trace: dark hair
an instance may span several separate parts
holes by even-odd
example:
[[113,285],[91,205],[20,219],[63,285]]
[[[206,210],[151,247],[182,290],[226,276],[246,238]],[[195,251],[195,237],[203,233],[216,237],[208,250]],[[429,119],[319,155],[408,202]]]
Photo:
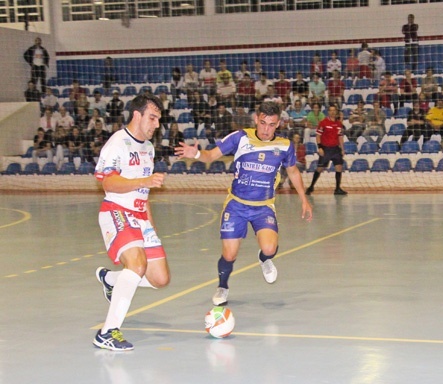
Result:
[[275,102],[270,101],[266,101],[266,102],[261,103],[257,111],[257,116],[261,114],[263,114],[267,116],[272,116],[277,115],[280,119],[281,111],[279,104]]
[[131,102],[129,108],[129,121],[131,121],[133,117],[134,112],[137,111],[143,115],[148,105],[148,104],[152,104],[161,111],[163,111],[163,104],[160,99],[156,96],[151,94],[143,94],[135,97]]

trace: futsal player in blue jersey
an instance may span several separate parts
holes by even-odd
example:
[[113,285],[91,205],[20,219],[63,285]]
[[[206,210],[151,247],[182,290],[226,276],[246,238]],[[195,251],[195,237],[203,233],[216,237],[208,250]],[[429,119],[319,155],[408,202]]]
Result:
[[302,201],[302,218],[310,221],[312,217],[312,208],[305,195],[303,183],[300,173],[296,166],[296,156],[292,142],[288,139],[276,136],[275,132],[280,122],[280,106],[274,102],[263,102],[258,108],[255,118],[256,128],[250,128],[237,131],[230,134],[217,143],[217,147],[211,150],[198,151],[198,142],[191,146],[181,142],[175,151],[179,158],[194,158],[204,162],[212,162],[225,155],[234,154],[235,170],[234,178],[224,205],[221,218],[220,233],[222,241],[222,255],[218,262],[219,285],[212,299],[214,305],[226,305],[229,291],[228,280],[239,251],[241,240],[246,237],[248,222],[252,227],[255,232],[259,247],[258,257],[266,282],[272,284],[277,280],[277,270],[272,261],[278,250],[278,228],[274,204],[276,188],[279,184],[280,170],[282,166],[286,168],[289,178],[295,187]]

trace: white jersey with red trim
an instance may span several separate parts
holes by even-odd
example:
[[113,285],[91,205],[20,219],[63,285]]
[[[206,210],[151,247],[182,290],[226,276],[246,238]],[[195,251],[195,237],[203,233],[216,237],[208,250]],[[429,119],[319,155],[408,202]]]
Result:
[[[133,179],[147,177],[152,175],[154,166],[154,148],[151,142],[147,141],[140,141],[134,138],[127,129],[122,129],[113,134],[102,149],[100,155],[95,171],[95,176],[99,181],[103,180],[105,176],[116,174],[128,179]],[[127,209],[139,212],[145,212],[147,199],[149,194],[149,188],[141,188],[127,193],[116,193],[105,191],[105,200],[119,205]]]

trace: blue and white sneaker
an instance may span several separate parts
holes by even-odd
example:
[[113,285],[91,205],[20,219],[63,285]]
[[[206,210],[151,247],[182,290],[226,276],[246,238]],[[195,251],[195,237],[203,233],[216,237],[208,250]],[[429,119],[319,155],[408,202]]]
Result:
[[93,344],[98,347],[103,349],[107,349],[113,351],[129,351],[134,349],[133,345],[124,339],[122,332],[117,328],[109,330],[106,334],[101,334],[101,330],[98,331],[93,341]]
[[96,271],[96,275],[97,279],[103,286],[103,291],[105,299],[110,303],[112,298],[113,286],[110,285],[106,282],[105,277],[109,270],[103,267],[99,267]]
[[[259,262],[262,269],[263,275],[267,283],[271,284],[275,282],[277,278],[278,273],[276,268],[271,259],[268,259],[264,262],[262,262],[259,257]],[[260,251],[259,250],[258,256],[260,255]]]

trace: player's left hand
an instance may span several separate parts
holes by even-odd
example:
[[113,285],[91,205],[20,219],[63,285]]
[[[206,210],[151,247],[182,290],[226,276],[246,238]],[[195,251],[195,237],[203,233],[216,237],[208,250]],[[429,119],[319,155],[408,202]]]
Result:
[[302,203],[302,219],[307,219],[305,220],[309,222],[312,220],[313,216],[313,212],[312,207],[307,199]]
[[198,142],[196,139],[193,146],[191,146],[183,142],[178,143],[180,146],[175,148],[174,153],[180,158],[178,159],[185,158],[193,158],[197,155],[198,151]]

